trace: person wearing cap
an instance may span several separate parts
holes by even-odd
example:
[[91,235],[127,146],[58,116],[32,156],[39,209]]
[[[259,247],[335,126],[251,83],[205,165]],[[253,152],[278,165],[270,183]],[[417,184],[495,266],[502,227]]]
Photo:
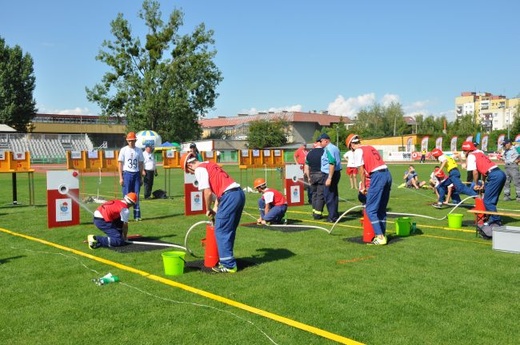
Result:
[[145,144],[145,149],[143,153],[144,165],[143,175],[144,189],[144,199],[149,199],[151,196],[153,187],[154,179],[158,174],[157,170],[156,163],[153,151],[154,151],[154,146],[150,143]]
[[441,149],[436,148],[432,150],[432,156],[437,159],[440,163],[439,169],[442,170],[446,168],[450,180],[453,184],[458,194],[464,194],[470,196],[476,196],[477,192],[473,189],[464,184],[461,180],[461,175],[459,170],[458,165],[454,158],[443,153]]
[[[359,136],[355,134],[350,134],[346,140],[346,145],[348,149],[354,150],[354,158],[355,164],[358,168],[360,177],[360,194],[366,193],[365,205],[365,209],[367,216],[371,223],[375,235],[373,239],[369,244],[376,245],[386,245],[388,241],[386,235],[386,223],[387,213],[386,209],[389,201],[392,182],[392,177],[385,163],[377,150],[373,147],[369,145],[362,145]],[[370,187],[367,191],[365,176],[369,177]]]
[[116,247],[124,245],[127,239],[129,215],[129,207],[135,206],[138,198],[136,193],[131,192],[126,194],[122,200],[111,200],[104,203],[95,210],[93,222],[98,229],[104,232],[107,236],[88,235],[87,240],[89,248],[94,249],[101,247]]
[[[144,166],[144,159],[142,150],[135,145],[137,139],[134,132],[129,132],[126,137],[127,145],[122,148],[119,152],[118,161],[119,181],[122,188],[122,194],[125,195],[132,192],[139,196],[141,185],[143,184]],[[133,214],[136,221],[141,220],[141,213],[138,199],[134,206]]]
[[520,201],[520,175],[518,165],[520,161],[520,156],[517,151],[512,144],[511,139],[505,139],[502,144],[504,150],[502,154],[502,159],[505,164],[505,169],[506,179],[504,189],[504,201],[511,201],[510,194],[511,196],[511,183],[513,183],[515,187],[516,201]]
[[256,178],[254,181],[253,186],[258,192],[262,194],[258,201],[260,216],[257,221],[258,224],[282,224],[287,210],[287,201],[284,195],[277,190],[268,187],[264,178]]
[[312,196],[311,202],[312,206],[312,217],[317,220],[322,219],[323,215],[324,202],[323,191],[324,187],[323,178],[321,170],[321,161],[324,151],[319,142],[316,141],[313,145],[313,149],[307,154],[304,169],[304,175],[309,182]]
[[[473,187],[477,190],[485,190],[484,195],[483,202],[486,209],[488,211],[496,212],[498,200],[506,181],[506,174],[480,150],[477,150],[473,142],[467,141],[462,144],[462,150],[466,157],[468,171],[472,171],[476,182],[479,172],[485,180],[483,184]],[[490,215],[487,221],[483,226],[489,229],[489,225],[493,224],[497,225],[501,225],[501,217],[497,215]],[[488,239],[492,237],[492,230],[488,231],[478,231],[483,238]]]
[[[306,148],[306,143],[302,141],[299,148],[295,151],[293,156],[294,160],[295,163],[300,165],[303,170],[304,166],[308,152]],[[308,180],[306,175],[304,173],[304,184],[306,184],[307,196],[309,205],[310,204],[312,204],[312,191]]]
[[328,214],[327,222],[335,223],[339,216],[338,208],[339,200],[338,186],[341,176],[341,156],[338,147],[333,144],[332,143],[328,134],[324,133],[318,137],[317,141],[324,150],[321,160],[321,169],[324,187],[323,191],[323,195],[326,206],[327,206]]
[[217,243],[219,258],[219,264],[211,269],[218,273],[237,273],[237,264],[234,255],[234,246],[236,233],[245,203],[245,195],[239,184],[234,181],[217,163],[198,161],[197,157],[192,153],[188,152],[181,157],[181,166],[187,173],[194,174],[198,183],[198,189],[203,192],[203,196],[207,211],[206,214],[210,219],[214,219],[215,238]]
[[197,147],[195,143],[191,142],[189,148],[191,153],[193,153],[196,157],[199,162],[202,162],[203,160],[202,156]]

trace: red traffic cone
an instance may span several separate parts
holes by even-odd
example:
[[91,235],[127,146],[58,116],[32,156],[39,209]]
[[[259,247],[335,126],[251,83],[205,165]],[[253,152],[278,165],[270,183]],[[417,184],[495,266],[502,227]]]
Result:
[[[478,211],[486,211],[486,209],[482,198],[481,197],[477,197],[476,199],[475,197],[475,207],[471,210]],[[479,213],[475,214],[475,224],[478,225],[483,225],[483,224],[485,221],[485,215],[484,213],[480,214]]]
[[201,242],[205,249],[204,260],[204,266],[210,268],[216,266],[219,260],[218,252],[218,248],[214,232],[214,226],[212,223],[208,222],[206,226],[206,236]]
[[363,242],[367,243],[372,242],[373,238],[374,240],[375,234],[373,228],[369,219],[366,212],[366,210],[364,207],[363,212]]

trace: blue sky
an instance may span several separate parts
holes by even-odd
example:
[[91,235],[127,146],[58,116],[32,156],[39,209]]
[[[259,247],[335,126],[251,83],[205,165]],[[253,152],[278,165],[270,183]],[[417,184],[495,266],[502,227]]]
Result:
[[[164,18],[175,8],[182,9],[186,17],[181,33],[191,32],[197,24],[204,22],[207,28],[215,31],[217,56],[215,61],[225,77],[217,90],[220,95],[208,117],[283,110],[304,111],[328,111],[332,114],[352,117],[362,108],[377,102],[381,104],[392,101],[400,101],[406,114],[444,115],[454,120],[454,100],[462,91],[490,92],[511,98],[520,95],[519,24],[520,2],[508,0],[482,1],[450,0],[427,1],[273,0],[252,1],[240,0],[162,0],[161,7]],[[85,87],[91,87],[100,81],[107,68],[95,59],[103,40],[112,40],[109,23],[121,12],[130,22],[135,34],[142,37],[147,31],[137,14],[143,2],[131,0],[93,0],[85,1],[45,0],[0,0],[0,35],[10,47],[18,45],[33,57],[36,80],[35,98],[40,113],[99,114],[99,108],[86,100]]]

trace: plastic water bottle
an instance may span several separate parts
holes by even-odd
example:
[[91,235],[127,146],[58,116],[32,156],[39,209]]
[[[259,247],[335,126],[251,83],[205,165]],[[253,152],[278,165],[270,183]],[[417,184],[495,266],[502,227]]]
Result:
[[99,279],[99,281],[100,285],[104,285],[115,282],[118,282],[119,280],[118,276],[115,276],[113,275],[109,277],[103,277]]
[[105,285],[110,284],[108,283],[118,282],[119,280],[118,276],[113,275],[110,273],[108,273],[108,274],[98,279],[93,279],[93,280],[98,286]]

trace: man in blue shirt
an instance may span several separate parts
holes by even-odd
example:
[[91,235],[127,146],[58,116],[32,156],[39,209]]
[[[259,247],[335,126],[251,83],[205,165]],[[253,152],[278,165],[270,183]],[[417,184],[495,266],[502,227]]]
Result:
[[338,187],[341,175],[341,156],[338,147],[331,143],[329,135],[322,133],[317,140],[324,151],[321,160],[321,169],[324,187],[323,195],[324,197],[328,212],[327,222],[335,223],[339,216],[338,209],[339,198]]

